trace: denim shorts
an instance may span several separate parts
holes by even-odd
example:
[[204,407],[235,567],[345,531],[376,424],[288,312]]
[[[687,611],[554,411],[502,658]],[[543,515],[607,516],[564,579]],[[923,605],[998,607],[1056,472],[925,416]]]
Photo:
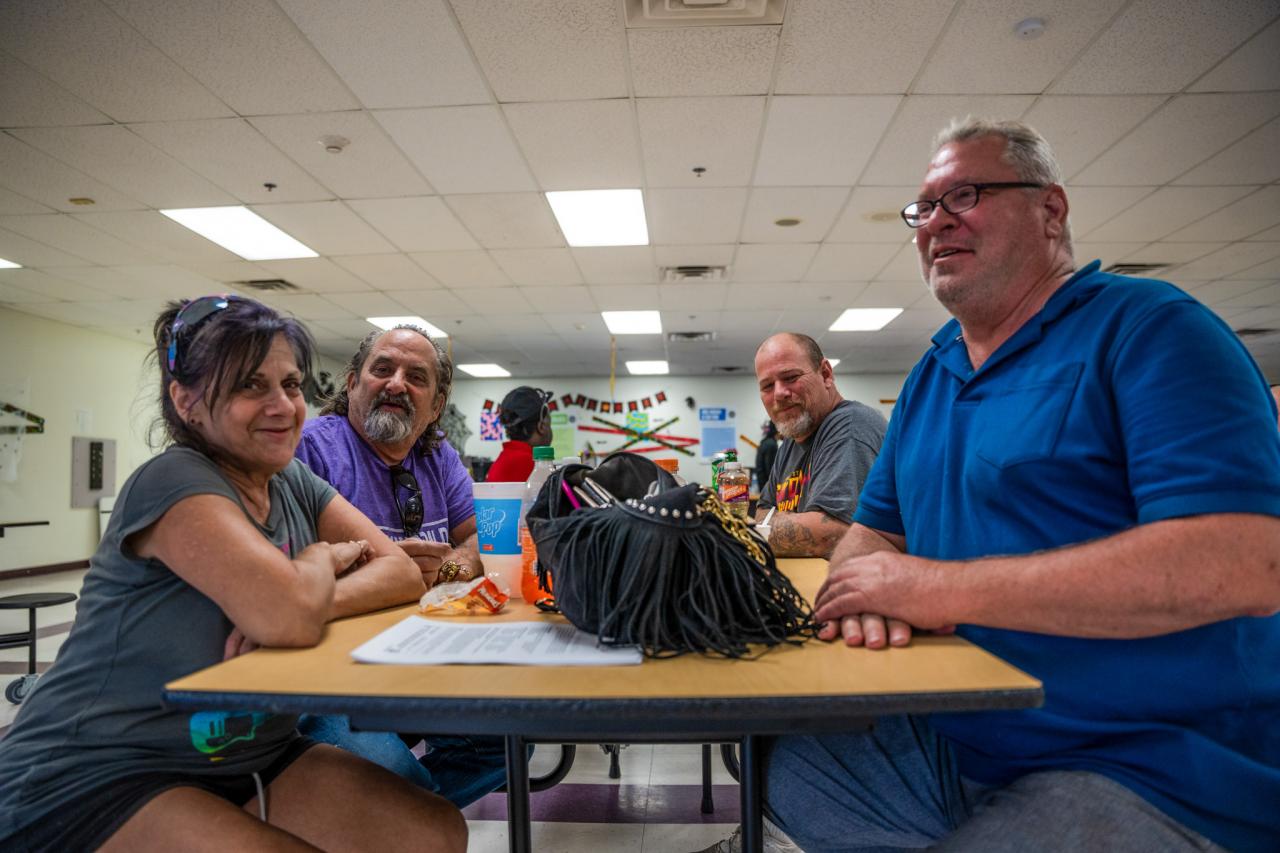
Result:
[[[163,772],[142,772],[107,783],[85,796],[65,802],[54,811],[8,837],[0,840],[0,851],[73,851],[97,849],[153,798],[173,788],[188,787],[206,791],[239,806],[245,805],[257,795],[257,785],[252,774],[228,776],[192,775]],[[257,773],[262,783],[266,787],[316,742],[298,735],[291,739],[271,762]]]

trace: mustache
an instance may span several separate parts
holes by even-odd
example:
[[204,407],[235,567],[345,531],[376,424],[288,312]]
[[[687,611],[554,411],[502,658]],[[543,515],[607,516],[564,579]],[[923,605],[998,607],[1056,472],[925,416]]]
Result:
[[407,393],[403,393],[398,395],[379,392],[374,398],[371,409],[375,410],[388,403],[396,405],[404,409],[407,414],[411,417],[416,413],[415,408],[411,399]]

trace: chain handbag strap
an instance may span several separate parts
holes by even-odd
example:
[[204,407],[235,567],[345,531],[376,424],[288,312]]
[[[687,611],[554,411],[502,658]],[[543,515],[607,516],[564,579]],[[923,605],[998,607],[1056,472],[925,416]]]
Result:
[[758,540],[745,520],[734,514],[718,496],[708,490],[698,506],[703,512],[711,515],[723,530],[744,547],[755,562],[762,566],[767,565],[767,560]]

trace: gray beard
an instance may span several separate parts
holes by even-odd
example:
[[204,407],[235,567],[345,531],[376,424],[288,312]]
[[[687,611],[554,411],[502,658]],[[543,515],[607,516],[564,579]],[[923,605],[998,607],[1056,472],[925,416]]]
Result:
[[412,414],[408,412],[401,413],[378,408],[374,408],[367,416],[364,423],[365,434],[370,441],[381,443],[397,444],[409,438],[413,427]]
[[807,411],[803,411],[789,422],[775,421],[778,432],[783,438],[797,440],[810,434],[814,428],[814,419]]

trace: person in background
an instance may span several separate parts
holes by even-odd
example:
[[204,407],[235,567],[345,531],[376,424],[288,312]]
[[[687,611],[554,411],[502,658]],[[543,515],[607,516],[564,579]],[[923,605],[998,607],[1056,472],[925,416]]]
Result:
[[1280,831],[1280,436],[1264,378],[1232,330],[1197,300],[1168,283],[1103,273],[1097,260],[1076,269],[1061,173],[1046,140],[1023,123],[967,119],[941,133],[917,199],[905,207],[929,290],[953,315],[905,382],[881,455],[862,493],[854,524],[836,549],[814,607],[822,638],[875,649],[909,644],[913,631],[953,630],[1044,682],[1045,700],[1040,709],[882,718],[870,733],[777,739],[766,761],[768,809],[808,853],[865,846],[973,850],[1275,850]]
[[522,482],[528,479],[533,470],[534,464],[532,452],[533,447],[551,445],[552,431],[547,403],[551,393],[527,386],[521,386],[514,389],[503,398],[499,408],[499,418],[506,432],[507,438],[499,455],[489,470],[485,480],[492,482]]
[[[435,425],[447,405],[454,369],[446,354],[420,329],[409,325],[368,334],[349,361],[342,389],[321,408],[321,416],[305,424],[297,456],[364,513],[414,560],[420,571],[418,594],[436,583],[479,578],[483,570],[478,554],[472,483],[458,455]],[[425,735],[425,753],[419,760],[411,750],[424,736],[352,730],[346,717],[306,715],[300,729],[312,738],[335,744],[383,765],[426,789],[439,793],[461,807],[502,785],[505,780],[505,750],[502,738]],[[413,599],[379,594],[372,586],[366,590],[370,610]]]
[[303,327],[260,303],[232,296],[213,296],[170,305],[155,322],[155,351],[160,367],[159,421],[168,448],[135,470],[122,488],[100,547],[91,559],[71,633],[0,745],[0,848],[44,850],[229,849],[340,848],[465,850],[466,826],[455,806],[355,756],[298,735],[295,715],[229,711],[188,713],[163,707],[162,685],[256,646],[302,647],[317,644],[328,621],[357,611],[362,576],[377,575],[392,589],[420,589],[422,576],[410,559],[348,502],[293,457],[306,413],[301,388],[310,376],[314,346]]
[[841,398],[830,366],[814,338],[798,333],[778,333],[762,343],[754,359],[761,400],[783,440],[758,499],[756,520],[760,522],[772,507],[770,546],[779,557],[828,556],[853,519],[861,488],[878,454],[887,426],[884,417],[867,405]]
[[778,450],[778,433],[776,425],[770,419],[763,427],[763,437],[757,449],[754,472],[758,490],[762,491],[771,473],[773,464]]

